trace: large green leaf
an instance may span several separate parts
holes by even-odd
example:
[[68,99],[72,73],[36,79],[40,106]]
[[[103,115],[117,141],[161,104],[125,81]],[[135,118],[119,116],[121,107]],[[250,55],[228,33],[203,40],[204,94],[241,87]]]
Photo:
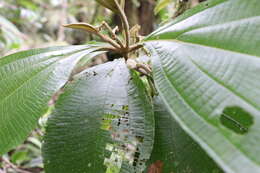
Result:
[[164,102],[172,115],[186,132],[205,150],[226,172],[237,173],[260,172],[260,84],[260,48],[260,33],[258,28],[260,28],[260,6],[258,0],[234,0],[224,1],[218,0],[205,3],[181,17],[172,23],[154,32],[147,40],[155,40],[147,43],[151,51],[154,75],[156,86]]
[[242,0],[213,0],[203,3],[196,8],[192,9],[172,22],[158,29],[147,38],[148,40],[161,39],[166,39],[164,40],[172,39],[198,45],[217,48],[251,55],[260,56],[260,34],[259,30],[260,24],[260,6],[258,0],[250,0],[246,1]]
[[145,87],[134,71],[130,74],[123,59],[111,62],[94,67],[83,72],[77,76],[75,80],[66,88],[65,93],[61,95],[59,100],[56,105],[54,113],[48,121],[46,134],[44,141],[43,153],[46,173],[70,173],[75,172],[80,173],[87,172],[92,173],[96,172],[101,173],[115,173],[140,172],[145,169],[145,162],[149,159],[153,144],[154,130],[153,110],[151,102],[145,91]]
[[23,141],[32,129],[36,127],[38,118],[45,113],[48,108],[48,102],[53,94],[59,90],[67,81],[74,67],[80,59],[84,57],[98,48],[97,46],[67,46],[63,47],[59,47],[39,49],[25,51],[0,58],[0,156]]
[[159,173],[182,173],[186,172],[193,173],[218,173],[222,172],[214,162],[198,144],[192,140],[192,138],[185,133],[180,126],[169,113],[159,97],[156,97],[154,102],[155,130],[155,139],[153,151],[149,163],[150,165],[148,169],[149,171],[157,169],[162,171]]

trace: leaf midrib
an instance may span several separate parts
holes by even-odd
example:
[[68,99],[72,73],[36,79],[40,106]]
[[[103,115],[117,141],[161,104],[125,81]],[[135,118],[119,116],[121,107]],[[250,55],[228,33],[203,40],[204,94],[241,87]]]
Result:
[[[180,124],[182,129],[190,135],[196,142],[200,143],[200,145],[204,145],[207,149],[205,150],[214,150],[212,151],[216,152],[213,147],[209,147],[207,142],[203,139],[201,138],[190,130],[190,128],[188,127],[183,119],[178,117],[174,117],[175,120]],[[168,103],[166,99],[164,98],[162,93],[160,89],[156,83],[155,84],[157,87],[159,94],[159,95],[163,96],[161,97],[165,105],[170,112],[176,115],[178,115],[171,107]],[[229,166],[227,167],[224,163],[222,157],[220,160],[219,156],[214,153],[210,152],[216,157],[213,158],[216,158],[218,162],[219,163],[224,167],[226,168],[224,169],[228,169],[233,172],[231,173],[235,173]],[[195,117],[199,119],[202,121],[208,122],[206,120],[199,116]],[[167,81],[169,82],[168,79]],[[198,139],[199,138],[201,139]]]
[[[61,61],[62,59],[69,58],[71,57],[67,57],[73,54],[74,53],[80,53],[82,51],[83,54],[85,52],[82,50],[78,50],[80,51],[75,51],[71,53],[70,52],[67,56],[63,55],[59,55],[46,59],[42,60],[44,61],[40,61],[36,64],[32,64],[34,65],[30,66],[27,68],[26,69],[29,69],[33,67],[31,66],[35,67],[35,66],[40,64],[41,63],[45,62],[51,59],[56,58],[60,56],[64,58],[58,59],[57,59],[52,63],[51,63],[36,73],[26,80],[22,82],[20,86],[16,88],[9,94],[3,98],[4,99],[0,101],[0,105],[5,100],[16,92],[20,88],[31,80],[44,70],[52,65],[57,62]],[[24,70],[24,69],[20,69],[22,70],[18,70],[16,73],[12,73],[15,74]],[[1,82],[2,80],[2,79],[0,80]]]
[[[210,124],[210,127],[216,129],[218,129],[215,127],[208,121],[202,117],[200,115],[196,110],[183,96],[171,82],[169,79],[167,74],[163,66],[162,65],[161,60],[162,59],[158,58],[160,63],[160,68],[162,72],[162,73],[165,77],[165,78],[170,85],[178,94],[187,105],[187,106],[191,108],[196,115],[196,117],[200,119],[202,121],[206,122],[206,124]],[[242,155],[243,157],[243,154],[247,156],[246,158],[251,161],[255,164],[258,165],[257,162],[250,157],[248,157],[247,153],[246,153],[242,150],[235,144],[231,141],[224,135],[222,136],[225,136],[227,142],[228,142],[233,146],[234,146],[240,150],[237,150],[241,153],[243,153]],[[203,138],[201,138],[199,139],[204,141],[203,142],[209,145]],[[167,103],[168,110],[169,109],[173,111]],[[212,150],[214,150],[214,148],[212,147],[209,148]],[[157,55],[155,56],[159,57],[157,52],[156,53]],[[160,91],[160,87],[158,87],[159,92]],[[176,111],[175,114],[177,115]],[[164,96],[162,94],[160,95]],[[223,161],[222,158],[221,160]],[[161,97],[163,98],[165,97]],[[197,136],[196,134],[195,136]],[[218,155],[217,157],[219,157]]]
[[34,79],[34,78],[38,76],[38,74],[42,73],[43,72],[47,69],[51,67],[53,67],[51,66],[59,61],[55,61],[51,63],[36,73],[22,83],[19,87],[15,88],[15,90],[14,90],[8,95],[1,100],[0,99],[0,104],[2,104],[10,97],[19,90],[30,81]]
[[60,56],[56,56],[54,57],[47,57],[47,59],[45,59],[45,58],[40,61],[39,61],[36,63],[30,64],[24,68],[18,68],[20,69],[16,71],[9,76],[10,75],[6,75],[6,76],[1,78],[0,81],[0,82],[8,78],[10,78],[10,76],[13,76],[21,72],[23,72],[27,70],[33,69],[38,66],[38,65],[43,64],[48,61],[55,58],[59,57]]
[[145,42],[168,42],[166,41],[170,42],[174,42],[182,44],[186,45],[185,44],[189,45],[198,46],[205,47],[213,49],[218,49],[216,50],[228,52],[233,54],[237,54],[252,57],[250,58],[255,58],[259,59],[260,57],[256,56],[258,55],[253,55],[240,52],[237,52],[233,50],[220,48],[221,47],[216,47],[208,45],[196,43],[186,41],[186,42],[181,40],[171,39],[161,39],[156,40],[150,40]]

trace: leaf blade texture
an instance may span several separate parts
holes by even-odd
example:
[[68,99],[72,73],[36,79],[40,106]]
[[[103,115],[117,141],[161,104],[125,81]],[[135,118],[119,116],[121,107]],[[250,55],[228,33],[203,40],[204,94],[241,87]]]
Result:
[[21,52],[0,58],[0,119],[1,117],[0,126],[0,153],[1,155],[22,142],[31,131],[36,127],[38,118],[46,112],[48,108],[48,102],[53,94],[59,90],[68,80],[71,73],[74,67],[80,59],[97,49],[95,46],[66,46],[62,47],[58,47],[38,49]]
[[181,126],[221,167],[226,172],[235,173],[260,172],[260,155],[259,145],[260,139],[259,122],[260,110],[260,81],[258,75],[260,72],[260,58],[259,43],[260,33],[257,29],[260,25],[260,9],[259,2],[255,0],[246,1],[238,0],[231,0],[227,1],[219,0],[204,3],[195,9],[192,9],[172,22],[159,29],[146,38],[147,44],[151,51],[155,83],[158,90],[164,102],[171,114]]
[[43,153],[46,172],[64,172],[111,172],[115,173],[128,172],[140,172],[145,169],[146,162],[149,158],[152,149],[154,128],[152,105],[150,103],[149,97],[145,94],[143,84],[135,73],[130,73],[125,64],[124,60],[118,60],[116,61],[107,63],[94,67],[83,72],[75,79],[74,83],[68,87],[60,98],[56,106],[56,110],[48,122],[46,135],[44,141]]
[[147,170],[152,170],[154,165],[163,173],[167,173],[172,172],[176,173],[189,172],[214,173],[221,173],[223,172],[217,165],[197,143],[193,141],[191,137],[186,133],[174,119],[168,111],[163,102],[159,96],[154,98],[155,129],[155,140],[153,150],[151,157],[149,161],[150,165]]

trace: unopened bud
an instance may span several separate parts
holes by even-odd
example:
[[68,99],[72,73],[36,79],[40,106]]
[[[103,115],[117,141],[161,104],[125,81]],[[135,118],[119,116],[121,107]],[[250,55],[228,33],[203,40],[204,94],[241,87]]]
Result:
[[128,59],[126,63],[128,68],[131,69],[136,69],[137,67],[137,62],[133,59]]

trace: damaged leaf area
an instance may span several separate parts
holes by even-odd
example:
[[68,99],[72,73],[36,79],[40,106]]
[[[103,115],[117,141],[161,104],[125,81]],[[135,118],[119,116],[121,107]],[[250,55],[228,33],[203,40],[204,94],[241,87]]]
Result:
[[260,74],[260,59],[255,56],[242,54],[238,52],[230,51],[199,45],[181,42],[167,41],[150,42],[148,46],[152,54],[152,61],[155,84],[162,99],[170,113],[177,121],[181,126],[226,172],[242,173],[253,172],[260,172],[259,144],[260,140],[260,107],[260,91],[260,79],[256,74]]
[[[106,173],[113,173],[126,172],[141,173],[146,167],[146,162],[149,158],[152,150],[154,133],[154,124],[152,107],[150,98],[146,92],[145,87],[141,80],[135,72],[131,72],[131,77],[127,76],[128,80],[125,80],[126,92],[124,97],[127,104],[125,105],[121,105],[115,102],[114,102],[105,110],[107,111],[102,120],[102,129],[109,131],[113,140],[113,144],[107,144],[106,149],[111,152],[110,158],[106,158],[104,163],[107,167]],[[111,91],[114,97],[118,91]],[[120,95],[123,96],[124,91],[120,91]],[[125,68],[124,64],[121,68]],[[121,100],[121,104],[125,101]]]
[[[174,117],[180,125],[220,166],[225,172],[232,173],[237,173],[260,172],[260,151],[259,147],[260,139],[260,54],[259,43],[260,33],[258,29],[260,26],[260,11],[259,0],[252,0],[248,1],[240,0],[212,0],[201,4],[169,23],[158,29],[146,38],[148,47],[152,55],[153,74],[156,86],[161,97],[172,117]],[[240,8],[239,15],[235,15]]]
[[223,110],[220,120],[223,125],[229,129],[239,134],[244,134],[248,132],[253,124],[253,118],[250,114],[240,107],[236,106],[231,106],[233,107],[228,107]]
[[154,133],[154,123],[153,110],[150,98],[146,93],[144,86],[140,80],[134,73],[130,73],[123,59],[100,65],[87,70],[76,76],[74,81],[66,88],[65,93],[61,95],[55,109],[54,113],[49,120],[47,126],[46,134],[44,141],[43,153],[45,165],[45,169],[47,173],[66,173],[77,172],[82,173],[86,172],[115,173],[141,173],[145,169],[147,160],[149,159],[152,150]]

